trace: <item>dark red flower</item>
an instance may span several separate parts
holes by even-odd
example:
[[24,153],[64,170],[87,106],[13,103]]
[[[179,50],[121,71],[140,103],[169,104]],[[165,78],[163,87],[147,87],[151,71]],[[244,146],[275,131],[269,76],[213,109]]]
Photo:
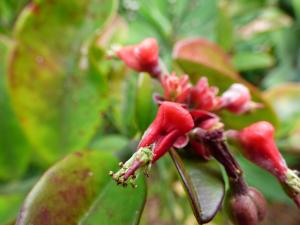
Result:
[[242,146],[242,152],[244,153],[245,157],[257,165],[268,171],[278,178],[278,179],[284,187],[284,189],[287,193],[294,201],[300,208],[300,179],[297,174],[297,172],[292,170],[288,168],[285,161],[279,151],[276,145],[274,138],[274,127],[268,122],[262,121],[253,124],[239,132],[238,139]]
[[121,165],[122,168],[116,173],[110,172],[112,176],[117,182],[119,184],[127,185],[127,181],[133,184],[136,177],[135,172],[141,168],[145,168],[146,166],[145,172],[146,174],[152,163],[153,163],[166,153],[172,146],[186,140],[184,136],[194,127],[194,123],[189,111],[184,108],[178,103],[163,101],[158,110],[156,117],[144,134],[139,144],[137,150],[127,162]]
[[146,131],[143,136],[139,144],[138,148],[143,147],[149,146],[153,145],[153,154],[154,152],[153,162],[159,158],[171,148],[178,138],[184,135],[188,132],[194,127],[194,123],[192,117],[189,112],[177,103],[164,101],[160,106],[157,115],[155,119]]
[[239,140],[242,146],[242,151],[246,158],[273,174],[280,179],[284,179],[286,172],[288,168],[275,143],[274,136],[274,127],[268,122],[264,121],[260,121],[251,125],[248,127],[243,129],[239,134]]
[[191,107],[198,109],[209,111],[211,111],[217,108],[219,104],[219,98],[216,96],[218,92],[218,88],[214,87],[209,87],[207,78],[203,77],[197,82],[196,86],[191,89],[190,100]]
[[185,75],[179,77],[174,73],[170,74],[172,75],[166,75],[161,78],[161,83],[164,90],[164,97],[166,100],[181,103],[185,102],[188,96],[189,96],[190,90],[192,86],[189,81],[189,76]]
[[147,38],[140,43],[136,45],[132,45],[123,47],[116,51],[117,56],[126,63],[127,66],[139,72],[147,72],[151,74],[153,76],[158,76],[160,72],[159,69],[159,59],[158,52],[159,50],[158,45],[156,39],[152,38]]

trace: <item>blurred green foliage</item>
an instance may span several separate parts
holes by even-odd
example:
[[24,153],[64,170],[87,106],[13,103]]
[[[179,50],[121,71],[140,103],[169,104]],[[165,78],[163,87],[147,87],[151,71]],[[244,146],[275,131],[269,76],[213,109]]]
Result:
[[[278,144],[291,167],[300,168],[300,109],[299,105],[300,89],[300,0],[167,0],[139,0],[88,0],[32,0],[1,0],[0,5],[0,224],[7,224],[15,219],[25,197],[36,181],[49,167],[56,168],[65,161],[56,162],[72,152],[85,149],[97,152],[92,154],[109,154],[108,158],[117,156],[123,160],[134,148],[136,141],[151,122],[156,112],[156,107],[152,100],[152,93],[161,91],[156,82],[151,79],[148,74],[137,74],[115,60],[107,60],[106,53],[113,44],[130,44],[138,42],[147,37],[156,37],[160,45],[160,55],[170,70],[191,75],[192,81],[206,74],[212,84],[219,86],[222,91],[234,82],[242,82],[250,86],[255,100],[265,103],[266,108],[249,116],[234,116],[229,113],[222,115],[228,127],[240,128],[251,122],[264,119],[278,124],[277,135]],[[113,209],[121,211],[128,200],[125,195],[137,195],[136,204],[128,206],[127,211],[115,218],[114,224],[125,224],[121,222],[125,218],[128,224],[137,224],[145,202],[146,185],[141,179],[139,192],[130,191],[126,192],[119,188],[108,190],[112,183],[106,182],[101,189],[113,197],[112,201],[98,193],[93,198],[98,198],[107,205],[100,212],[105,219]],[[176,204],[180,210],[191,214],[191,210],[186,209],[187,201],[175,199],[176,193],[172,186],[178,179],[176,170],[169,159],[159,163],[155,172],[163,183],[170,186],[170,193],[160,199],[163,203],[161,216],[174,220],[173,224],[184,224],[188,217],[177,218],[173,216],[172,208],[169,204]],[[274,180],[267,174],[241,158],[241,163],[249,183],[260,189],[270,201],[290,203]],[[206,60],[194,61],[188,57],[183,59],[172,57],[173,48],[181,39],[200,37],[219,46],[221,50],[213,52],[211,45],[197,53]],[[108,167],[102,172],[103,164],[99,155],[86,163],[92,163],[94,171],[101,171],[98,178],[104,180]],[[149,186],[150,200],[153,195],[163,195],[166,190],[160,186],[160,182],[155,181]],[[149,219],[143,214],[141,223],[146,224]],[[222,57],[228,58],[227,63],[219,64]],[[128,219],[134,210],[138,210],[132,220]],[[38,198],[45,198],[42,191]],[[168,167],[163,173],[159,169]],[[94,219],[85,219],[90,223]],[[275,109],[275,115],[271,106]],[[48,177],[47,173],[42,177]]]

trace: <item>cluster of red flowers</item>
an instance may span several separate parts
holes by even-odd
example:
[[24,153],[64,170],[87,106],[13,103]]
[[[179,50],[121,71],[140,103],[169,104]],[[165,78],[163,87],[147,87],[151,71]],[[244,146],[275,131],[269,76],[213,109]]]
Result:
[[[203,76],[194,86],[190,81],[188,75],[177,76],[174,72],[170,74],[162,69],[159,61],[158,50],[158,45],[155,39],[149,38],[136,45],[128,46],[120,49],[116,51],[116,55],[130,68],[140,72],[147,72],[155,79],[159,80],[164,92],[162,96],[156,97],[156,101],[159,106],[157,115],[155,119],[146,131],[141,139],[136,152],[131,159],[127,161],[117,173],[110,173],[118,183],[126,184],[128,180],[131,182],[135,179],[135,172],[140,168],[147,168],[166,153],[172,147],[183,148],[188,145],[192,149],[201,157],[207,160],[213,156],[227,168],[228,174],[233,177],[238,172],[240,168],[232,171],[231,168],[237,168],[232,156],[223,154],[224,149],[217,151],[209,143],[213,138],[214,131],[221,132],[221,142],[223,143],[227,133],[221,120],[217,114],[221,110],[227,110],[234,114],[241,114],[248,113],[263,106],[252,101],[249,90],[245,85],[236,83],[231,85],[227,90],[220,95],[217,87],[209,86],[208,79]],[[300,185],[299,179],[295,172],[289,169],[277,148],[274,139],[274,127],[268,122],[262,121],[253,124],[240,131],[234,131],[228,132],[230,138],[234,139],[238,142],[245,157],[257,165],[273,174],[285,186],[288,193],[300,207]],[[243,182],[238,181],[238,185],[244,185]]]

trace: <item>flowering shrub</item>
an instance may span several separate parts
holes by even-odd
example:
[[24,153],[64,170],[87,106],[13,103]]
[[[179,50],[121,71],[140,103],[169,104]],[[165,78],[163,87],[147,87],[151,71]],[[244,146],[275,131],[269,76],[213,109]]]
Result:
[[[295,171],[288,168],[277,148],[274,139],[274,127],[266,121],[257,122],[239,131],[231,130],[227,133],[221,118],[217,115],[218,111],[227,110],[236,114],[245,114],[264,106],[252,101],[248,87],[238,83],[231,85],[222,95],[218,96],[218,88],[209,86],[207,78],[202,76],[194,87],[186,74],[178,78],[175,73],[170,74],[159,67],[158,50],[157,42],[150,38],[136,45],[122,48],[115,53],[122,60],[133,70],[149,72],[154,79],[158,79],[165,93],[155,102],[160,106],[153,122],[145,132],[138,145],[136,151],[128,161],[120,164],[121,168],[117,173],[110,172],[110,174],[117,183],[126,186],[129,181],[136,188],[134,181],[137,177],[140,169],[146,166],[146,174],[149,174],[149,168],[167,152],[172,148],[177,148],[177,143],[185,139],[179,148],[183,148],[190,142],[198,156],[210,161],[209,155],[213,156],[217,161],[223,165],[229,179],[232,190],[232,197],[230,197],[230,208],[233,220],[238,225],[256,225],[265,218],[266,204],[263,195],[253,187],[248,187],[244,179],[242,169],[229,150],[226,142],[227,138],[235,139],[241,146],[242,151],[247,159],[271,173],[283,184],[287,193],[300,208],[300,179]],[[142,46],[151,41],[152,51]],[[137,58],[137,52],[144,56]],[[136,64],[148,66],[136,66]],[[137,60],[137,64],[132,62]]]

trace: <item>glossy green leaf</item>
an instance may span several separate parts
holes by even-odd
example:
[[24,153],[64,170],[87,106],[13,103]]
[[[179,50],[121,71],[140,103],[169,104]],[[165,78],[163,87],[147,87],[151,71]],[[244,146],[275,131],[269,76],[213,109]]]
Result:
[[3,225],[15,225],[15,221],[13,224],[21,208],[23,202],[26,196],[30,190],[37,180],[36,176],[34,178],[23,180],[17,181],[13,181],[9,183],[6,183],[0,186],[0,224]]
[[226,111],[222,111],[221,114],[222,121],[226,124],[228,128],[240,129],[256,121],[263,120],[271,121],[276,127],[277,123],[277,118],[272,108],[267,101],[265,101],[259,91],[247,82],[239,77],[237,73],[230,63],[228,56],[215,44],[204,39],[198,38],[197,39],[183,40],[178,42],[174,48],[173,55],[175,61],[185,73],[189,74],[192,81],[194,84],[202,76],[206,76],[208,79],[210,84],[218,87],[221,92],[225,91],[232,83],[241,83],[247,86],[250,90],[254,101],[262,103],[265,107],[250,114],[244,115],[234,115]]
[[144,132],[155,117],[157,107],[156,106],[153,100],[154,86],[154,82],[152,78],[147,74],[146,73],[142,73],[140,74],[139,74],[137,90],[136,99],[136,117],[137,123],[141,132]]
[[233,56],[232,62],[236,69],[240,71],[252,70],[259,69],[263,69],[272,67],[275,63],[274,58],[272,55],[262,52],[239,52]]
[[138,189],[132,189],[131,187],[125,188],[116,185],[115,181],[110,181],[105,188],[99,197],[96,201],[88,217],[87,217],[81,221],[81,224],[86,225],[98,225],[100,221],[104,225],[109,225],[113,224],[118,225],[138,225],[140,220],[141,214],[144,207],[145,202],[146,198],[146,185],[144,177],[140,177],[137,181]]
[[[82,224],[99,224],[108,225],[110,219],[115,221],[113,224],[137,224],[145,201],[145,184],[143,180],[139,180],[140,188],[137,192],[135,189],[125,189],[116,186],[108,175],[108,171],[115,168],[117,163],[115,158],[110,154],[99,151],[85,151],[72,153],[49,169],[38,182],[28,195],[20,212],[16,225],[35,224],[43,225]],[[132,204],[128,204],[131,200]]]
[[11,48],[11,43],[6,39],[0,36],[0,125],[0,169],[0,179],[14,179],[23,174],[26,169],[30,159],[31,151],[32,150],[28,142],[25,137],[23,132],[20,127],[15,113],[12,108],[8,92],[7,81],[7,68],[6,64],[7,62],[9,49]]
[[88,52],[88,46],[84,44],[86,39],[92,36],[98,28],[102,28],[116,8],[116,2],[107,0],[73,1],[34,1],[24,10],[17,21],[15,34],[17,43],[10,61],[10,88],[15,109],[28,138],[38,151],[38,156],[49,163],[68,152],[80,149],[87,144],[101,121],[99,114],[107,105],[105,99],[101,99],[105,90],[99,77],[103,76],[89,64]]
[[213,218],[220,208],[222,204],[224,198],[225,190],[225,184],[222,177],[221,171],[217,164],[213,161],[209,162],[203,162],[195,160],[190,158],[180,157],[180,155],[171,149],[170,154],[182,180],[191,204],[195,216],[199,224],[206,223],[213,219]]

